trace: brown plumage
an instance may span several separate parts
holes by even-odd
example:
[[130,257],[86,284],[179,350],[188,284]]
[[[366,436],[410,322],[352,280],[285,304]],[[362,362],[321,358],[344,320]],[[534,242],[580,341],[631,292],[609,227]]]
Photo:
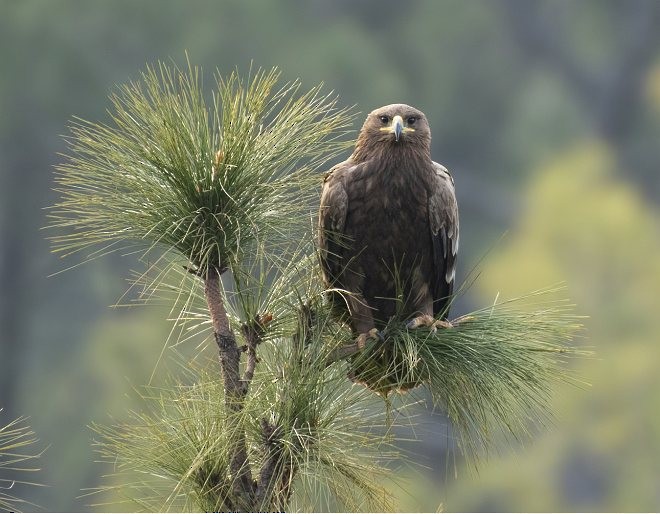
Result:
[[392,104],[375,110],[369,114],[360,132],[354,152],[349,159],[333,167],[326,176],[323,187],[319,219],[319,242],[321,265],[326,286],[346,293],[334,293],[334,301],[349,311],[351,326],[356,333],[365,334],[375,328],[382,329],[394,314],[409,322],[411,328],[423,325],[434,327],[447,325],[434,322],[433,316],[447,317],[450,297],[453,290],[458,239],[458,211],[452,177],[444,167],[432,161],[430,153],[431,133],[426,117],[421,111],[404,104]]

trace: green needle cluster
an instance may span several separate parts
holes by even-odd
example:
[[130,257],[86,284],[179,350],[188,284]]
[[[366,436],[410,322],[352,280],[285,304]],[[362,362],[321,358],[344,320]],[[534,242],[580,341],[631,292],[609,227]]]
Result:
[[190,67],[186,72],[162,63],[143,72],[140,80],[123,86],[111,97],[110,122],[103,124],[78,120],[73,123],[69,139],[70,153],[57,169],[57,187],[62,200],[51,209],[51,227],[61,229],[62,234],[52,238],[54,249],[64,255],[84,251],[89,258],[114,250],[135,247],[175,249],[201,277],[211,269],[223,270],[241,261],[241,256],[259,244],[268,244],[275,254],[284,237],[299,229],[300,214],[308,211],[317,178],[313,171],[346,147],[342,137],[353,118],[347,109],[338,109],[335,97],[321,93],[321,85],[301,94],[298,80],[278,86],[280,72],[259,70],[245,81],[235,72],[225,79],[217,74],[210,102],[205,99],[200,69]]
[[421,385],[427,386],[436,404],[445,410],[458,434],[461,447],[466,454],[475,457],[487,454],[496,435],[521,439],[552,419],[550,399],[554,384],[562,382],[580,386],[580,381],[571,372],[567,360],[591,355],[588,350],[577,348],[570,343],[581,331],[583,318],[575,314],[572,305],[556,298],[557,289],[543,289],[521,297],[499,302],[465,315],[453,322],[453,327],[432,332],[424,328],[408,330],[401,321],[394,322],[386,329],[387,337],[386,346],[374,342],[352,360],[351,376],[385,397],[393,391],[405,391]]
[[18,418],[0,427],[0,469],[3,473],[3,478],[0,478],[0,510],[11,512],[20,512],[23,506],[30,510],[35,509],[35,505],[12,493],[22,485],[35,486],[41,485],[26,480],[26,474],[33,473],[40,469],[31,463],[39,458],[43,452],[35,453],[27,448],[35,446],[38,441],[34,433],[26,423],[26,418]]

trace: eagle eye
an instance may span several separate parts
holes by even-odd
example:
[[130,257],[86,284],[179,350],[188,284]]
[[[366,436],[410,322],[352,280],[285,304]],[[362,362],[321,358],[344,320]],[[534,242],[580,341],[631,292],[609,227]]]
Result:
[[407,118],[407,123],[408,125],[412,125],[417,121],[417,117],[413,116],[411,116]]
[[383,124],[385,124],[389,123],[389,116],[383,115],[378,117]]

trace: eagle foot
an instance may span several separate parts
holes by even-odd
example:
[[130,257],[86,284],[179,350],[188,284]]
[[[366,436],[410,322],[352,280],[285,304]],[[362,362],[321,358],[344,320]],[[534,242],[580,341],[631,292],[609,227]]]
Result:
[[429,315],[422,315],[414,318],[410,321],[406,325],[408,329],[416,329],[423,326],[429,328],[432,333],[436,332],[438,328],[453,328],[453,324],[446,320],[437,320]]
[[372,339],[380,341],[384,341],[384,336],[378,329],[374,328],[367,332],[359,334],[359,335],[356,341],[357,346],[361,351],[365,347],[368,340]]

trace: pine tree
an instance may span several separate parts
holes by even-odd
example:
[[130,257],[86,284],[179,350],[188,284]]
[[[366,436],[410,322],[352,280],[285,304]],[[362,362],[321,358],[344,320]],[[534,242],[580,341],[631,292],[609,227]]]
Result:
[[[279,70],[258,70],[243,80],[237,71],[224,78],[217,73],[210,103],[203,94],[201,70],[190,65],[184,70],[162,63],[146,69],[139,80],[122,87],[113,95],[110,124],[73,121],[69,154],[56,173],[61,200],[51,211],[54,249],[64,255],[81,253],[88,259],[114,251],[139,251],[148,268],[136,281],[145,299],[169,296],[176,312],[176,322],[193,333],[211,332],[218,349],[219,363],[193,367],[182,377],[173,377],[169,389],[144,389],[152,410],[133,414],[133,422],[110,427],[98,426],[100,454],[145,477],[125,485],[145,508],[250,511],[314,508],[318,495],[329,497],[334,508],[353,510],[388,510],[393,498],[380,480],[391,475],[386,464],[396,453],[396,444],[384,426],[381,398],[425,384],[438,405],[444,407],[461,435],[461,447],[474,456],[489,448],[494,426],[517,437],[527,432],[530,412],[548,415],[548,383],[554,379],[573,380],[563,367],[564,359],[579,352],[566,345],[580,325],[569,304],[545,300],[534,309],[503,301],[462,317],[455,328],[433,334],[426,330],[408,331],[400,321],[392,320],[386,347],[373,343],[358,353],[348,328],[333,316],[324,299],[313,241],[313,221],[320,182],[317,172],[351,144],[346,141],[354,110],[339,108],[337,98],[317,87],[302,93],[299,80],[281,85]],[[532,305],[547,290],[527,296]],[[353,386],[346,373],[368,387]]]

